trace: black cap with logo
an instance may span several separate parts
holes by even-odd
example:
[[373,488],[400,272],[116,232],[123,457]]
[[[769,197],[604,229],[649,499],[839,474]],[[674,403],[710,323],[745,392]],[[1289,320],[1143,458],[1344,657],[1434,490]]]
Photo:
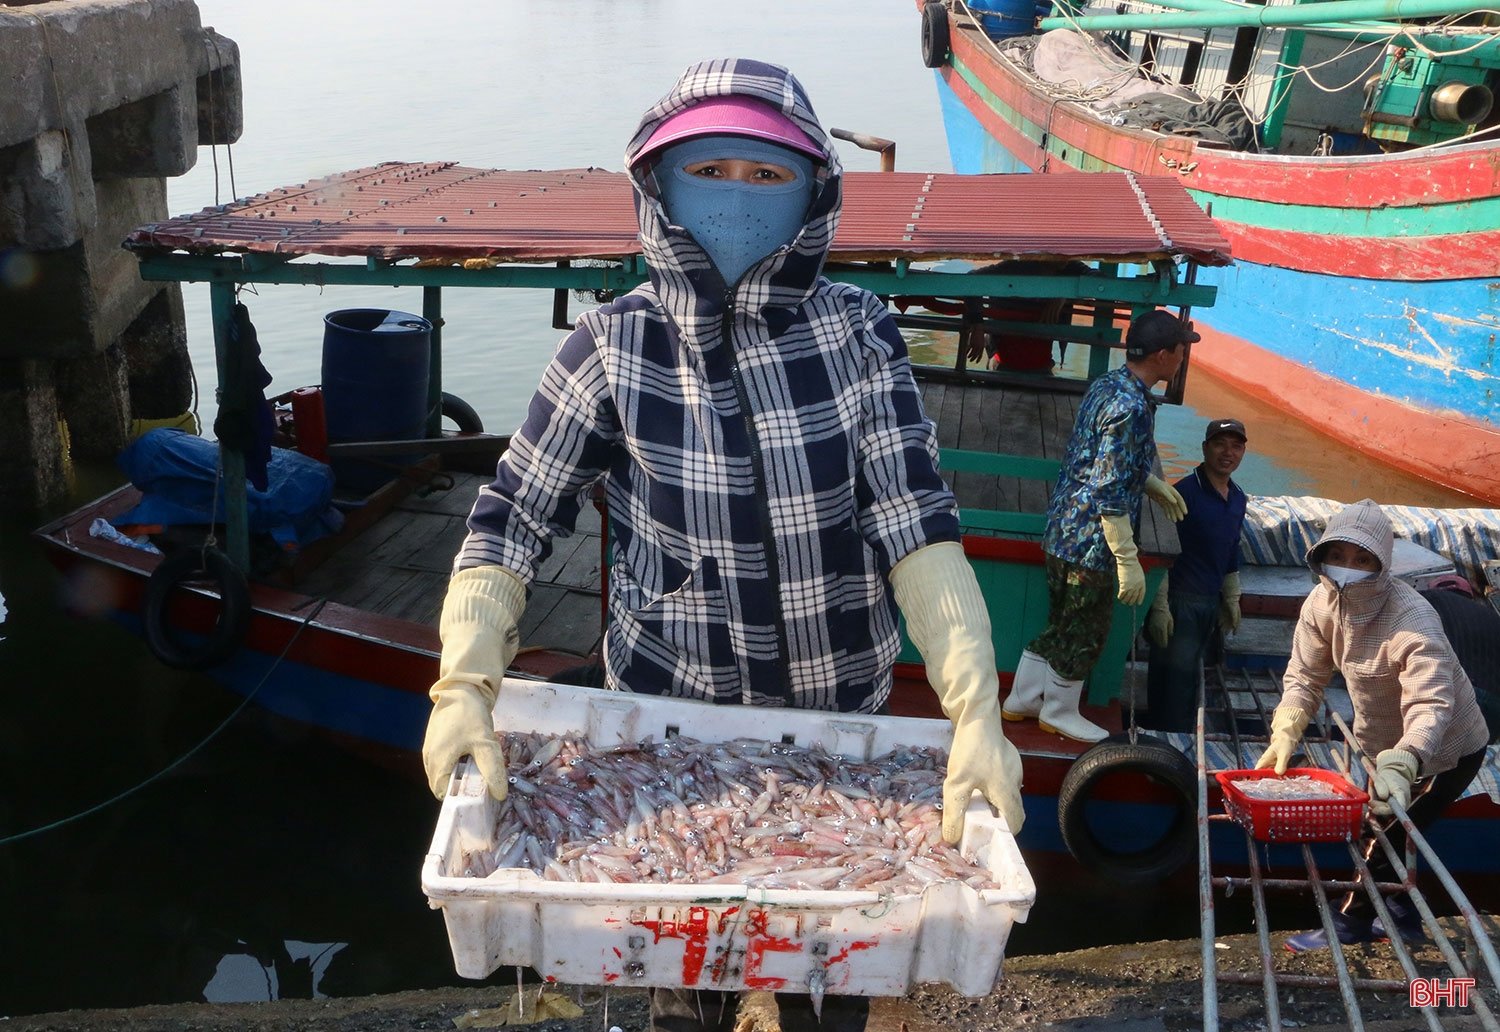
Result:
[[1237,436],[1243,441],[1247,441],[1247,434],[1243,423],[1237,419],[1228,418],[1212,420],[1207,424],[1204,439],[1205,443],[1223,434],[1231,434]]
[[1181,344],[1197,342],[1202,337],[1193,330],[1190,322],[1186,322],[1166,310],[1158,309],[1142,315],[1133,321],[1126,335],[1126,354],[1128,358],[1142,358],[1160,350],[1173,348]]

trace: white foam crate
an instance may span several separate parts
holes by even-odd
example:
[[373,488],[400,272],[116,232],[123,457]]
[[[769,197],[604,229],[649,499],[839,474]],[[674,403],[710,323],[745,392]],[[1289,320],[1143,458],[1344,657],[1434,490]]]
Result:
[[[988,869],[999,888],[978,891],[957,882],[931,884],[919,895],[883,897],[873,892],[764,889],[751,886],[573,883],[544,880],[528,869],[506,869],[483,879],[463,876],[469,856],[495,850],[496,806],[469,761],[463,761],[449,786],[420,879],[431,906],[443,910],[458,975],[481,979],[503,965],[530,966],[547,979],[567,984],[807,991],[876,996],[901,995],[919,983],[945,983],[966,996],[986,995],[997,982],[1011,925],[1026,920],[1036,888],[1006,823],[976,794],[967,812],[963,851]],[[744,737],[822,747],[857,760],[872,759],[900,745],[948,748],[951,730],[947,721],[840,714],[777,708],[744,708],[508,679],[499,693],[495,724],[508,730],[582,734],[597,747],[681,734],[705,742]]]

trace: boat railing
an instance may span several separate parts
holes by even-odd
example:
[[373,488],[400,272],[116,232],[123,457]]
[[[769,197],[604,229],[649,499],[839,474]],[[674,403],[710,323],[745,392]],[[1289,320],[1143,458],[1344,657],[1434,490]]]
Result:
[[[1282,1028],[1281,989],[1336,990],[1350,1030],[1367,1027],[1360,1000],[1374,993],[1403,993],[1429,1030],[1478,1026],[1500,1031],[1500,962],[1485,922],[1446,866],[1397,800],[1391,806],[1406,835],[1406,847],[1399,853],[1377,821],[1364,819],[1400,881],[1377,882],[1355,839],[1344,841],[1355,876],[1351,879],[1325,876],[1309,843],[1300,844],[1300,869],[1273,877],[1261,856],[1264,846],[1242,827],[1248,876],[1217,875],[1209,838],[1211,825],[1233,821],[1226,813],[1208,813],[1210,773],[1207,743],[1230,742],[1235,757],[1245,757],[1244,746],[1265,742],[1240,733],[1240,719],[1255,719],[1269,727],[1269,712],[1280,697],[1280,688],[1270,671],[1217,668],[1201,680],[1196,732],[1203,1025],[1206,1032],[1220,1029],[1220,984],[1261,984],[1264,1003],[1264,1028]],[[1351,951],[1339,941],[1333,923],[1330,893],[1365,891],[1385,928],[1396,928],[1386,896],[1404,892],[1419,914],[1440,960],[1425,949],[1419,958],[1398,932],[1390,937],[1390,950],[1405,979],[1359,976],[1351,965]],[[1311,894],[1330,946],[1331,974],[1312,974],[1278,967],[1271,940],[1267,901],[1270,892]],[[1259,970],[1224,970],[1218,959],[1215,890],[1227,897],[1244,888],[1250,891],[1259,950]],[[1330,751],[1335,767],[1348,778],[1357,767],[1372,775],[1375,765],[1353,743],[1353,735],[1343,716],[1326,705],[1310,742],[1333,742],[1330,732],[1337,729],[1342,740]],[[1427,866],[1426,889],[1417,882],[1418,858]],[[1440,921],[1438,910],[1455,917]]]

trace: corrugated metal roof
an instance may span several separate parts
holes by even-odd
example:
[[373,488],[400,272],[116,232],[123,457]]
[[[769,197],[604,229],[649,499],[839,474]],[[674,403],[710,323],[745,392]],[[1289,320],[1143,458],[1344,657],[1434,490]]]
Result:
[[[446,259],[489,258],[510,261],[547,261],[571,258],[616,258],[639,253],[629,182],[623,174],[596,169],[515,171],[469,168],[450,163],[388,163],[294,185],[137,229],[124,242],[133,249],[171,249],[199,253],[242,252],[305,255]],[[852,172],[845,176],[845,204],[830,260],[967,258],[982,261],[1019,257],[1143,260],[1181,254],[1207,264],[1228,264],[1230,245],[1174,178],[1115,173],[1065,175],[982,175]]]

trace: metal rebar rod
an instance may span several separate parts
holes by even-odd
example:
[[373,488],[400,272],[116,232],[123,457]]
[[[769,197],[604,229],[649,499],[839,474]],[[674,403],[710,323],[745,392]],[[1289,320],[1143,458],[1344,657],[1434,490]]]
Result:
[[[1487,934],[1483,934],[1479,914],[1445,866],[1411,821],[1404,807],[1397,800],[1390,800],[1392,809],[1407,834],[1408,850],[1414,845],[1475,933],[1476,943],[1492,984],[1500,988],[1500,960]],[[1423,916],[1446,947],[1445,955],[1452,951],[1420,893],[1412,892],[1413,899]],[[1382,832],[1378,836],[1396,872],[1404,882],[1414,881]],[[1352,733],[1342,719],[1335,714],[1335,718],[1347,741],[1353,741]],[[1373,776],[1374,768],[1369,758],[1360,753],[1359,757],[1369,775]],[[1485,1027],[1495,1028],[1492,1014]],[[1484,1005],[1481,1000],[1476,1009]]]
[[1203,1026],[1204,1032],[1218,1032],[1219,1024],[1217,986],[1218,977],[1215,944],[1214,902],[1211,880],[1211,856],[1208,836],[1207,787],[1204,710],[1200,703],[1196,725],[1197,827],[1199,854],[1199,889],[1202,968]]
[[1248,831],[1242,829],[1244,835],[1251,874],[1250,879],[1254,914],[1261,956],[1263,993],[1266,1004],[1266,1029],[1280,1029],[1279,999],[1269,933],[1269,921],[1265,905],[1265,887],[1262,877],[1256,843]]
[[[1390,979],[1355,978],[1346,974],[1345,979],[1351,989],[1360,989],[1407,993],[1409,988],[1406,982]],[[1326,976],[1283,973],[1277,973],[1274,980],[1277,986],[1309,988],[1327,988],[1331,980]],[[1241,984],[1251,984],[1261,980],[1259,976],[1245,972],[1224,972],[1219,976],[1223,981]],[[1362,1019],[1351,1024],[1351,1029],[1363,1028]],[[1272,1028],[1268,1021],[1266,1028]]]
[[[1421,915],[1425,925],[1432,931],[1434,942],[1448,966],[1451,973],[1460,977],[1468,977],[1470,973],[1421,892],[1414,887],[1408,891],[1408,897]],[[1478,921],[1478,916],[1456,885],[1449,890],[1452,900],[1467,911],[1465,915],[1483,957],[1493,956],[1493,948]],[[1405,882],[1414,882],[1406,865],[1399,856],[1383,830],[1373,824],[1377,840],[1396,874]],[[1481,993],[1475,993],[1470,997],[1475,1011],[1485,1029],[1495,1032],[1500,1032],[1500,1023]],[[1407,831],[1409,845],[1413,837],[1422,838],[1402,809],[1398,815]],[[1490,975],[1494,978],[1494,969],[1490,968]]]
[[[1402,934],[1393,921],[1391,913],[1368,865],[1361,854],[1358,840],[1346,842],[1358,874],[1359,880],[1384,927],[1390,933],[1390,945],[1409,983],[1420,977],[1415,963],[1405,945]],[[1434,1008],[1424,1004],[1421,1008],[1425,1020],[1431,1032],[1442,1032],[1442,1025]]]
[[1322,886],[1316,862],[1309,846],[1303,843],[1302,851],[1318,911],[1333,958],[1334,973],[1352,1032],[1362,1032],[1364,1026],[1360,1009],[1355,995],[1347,960],[1344,954],[1341,942],[1333,925],[1327,896]]
[[[1306,879],[1283,878],[1261,878],[1261,883],[1266,889],[1295,891],[1308,889],[1309,885]],[[1251,886],[1254,878],[1222,876],[1214,878],[1215,886],[1231,892],[1235,889]],[[1323,881],[1325,889],[1336,891],[1351,892],[1360,888],[1362,884],[1358,881],[1338,880]],[[1402,886],[1391,886],[1398,889]]]

